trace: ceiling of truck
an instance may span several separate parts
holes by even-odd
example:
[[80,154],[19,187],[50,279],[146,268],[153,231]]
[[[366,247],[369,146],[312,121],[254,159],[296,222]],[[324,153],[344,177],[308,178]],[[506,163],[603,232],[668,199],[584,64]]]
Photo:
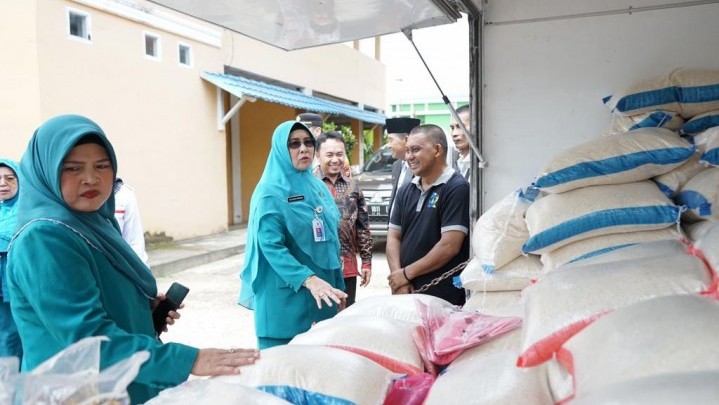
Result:
[[150,0],[164,6],[209,22],[286,50],[291,50],[335,43],[339,43],[393,33],[455,22],[461,16],[452,4],[451,0],[211,0]]

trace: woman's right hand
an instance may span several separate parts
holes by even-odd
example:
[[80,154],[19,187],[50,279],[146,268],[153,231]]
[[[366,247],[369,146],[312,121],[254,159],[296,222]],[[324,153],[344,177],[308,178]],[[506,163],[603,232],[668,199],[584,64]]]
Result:
[[197,376],[212,376],[240,374],[240,367],[252,364],[259,358],[259,350],[255,349],[233,349],[200,349],[193,366],[191,373]]
[[313,275],[308,278],[305,282],[304,285],[310,292],[317,303],[318,309],[322,309],[322,302],[324,301],[329,307],[333,307],[332,300],[338,305],[340,305],[342,301],[347,298],[347,294],[343,291],[335,288],[331,285],[317,276]]

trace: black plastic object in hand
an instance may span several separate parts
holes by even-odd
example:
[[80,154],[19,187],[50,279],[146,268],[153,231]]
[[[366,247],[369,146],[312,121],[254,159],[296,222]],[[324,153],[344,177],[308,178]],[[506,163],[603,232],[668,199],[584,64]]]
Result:
[[166,299],[159,302],[153,313],[153,318],[154,328],[158,336],[160,335],[167,325],[166,319],[168,316],[169,311],[176,311],[190,290],[181,284],[176,282],[174,282],[170,287],[165,295]]

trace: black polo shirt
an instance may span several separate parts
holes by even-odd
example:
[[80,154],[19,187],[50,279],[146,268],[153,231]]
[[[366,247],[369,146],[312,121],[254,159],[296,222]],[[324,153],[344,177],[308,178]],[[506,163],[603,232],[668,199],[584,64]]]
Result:
[[[452,168],[448,167],[425,193],[420,187],[420,178],[415,177],[411,183],[399,189],[391,215],[389,227],[401,232],[400,264],[405,267],[424,257],[439,241],[443,232],[452,231],[461,231],[466,235],[458,254],[442,267],[432,272],[417,277],[412,280],[413,288],[418,289],[469,258],[469,183]],[[456,305],[464,305],[466,297],[464,289],[455,287],[452,279],[460,275],[457,273],[429,289],[424,293],[442,298]]]

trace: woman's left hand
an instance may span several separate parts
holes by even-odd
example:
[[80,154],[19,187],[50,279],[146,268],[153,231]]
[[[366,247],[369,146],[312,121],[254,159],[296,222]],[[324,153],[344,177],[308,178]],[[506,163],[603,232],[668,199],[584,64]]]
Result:
[[338,305],[341,305],[341,301],[347,298],[347,294],[343,291],[335,288],[327,282],[316,276],[310,276],[305,283],[305,286],[316,300],[318,308],[322,309],[322,302],[326,303],[326,306],[333,307],[332,300]]
[[[181,315],[178,311],[169,311],[166,320],[167,325],[173,325],[176,319],[180,319]],[[153,301],[152,308],[153,312],[160,302],[166,299],[166,295],[162,293],[158,293],[157,297]],[[184,308],[184,303],[179,305],[178,310]],[[168,329],[167,326],[162,330],[167,333]]]

